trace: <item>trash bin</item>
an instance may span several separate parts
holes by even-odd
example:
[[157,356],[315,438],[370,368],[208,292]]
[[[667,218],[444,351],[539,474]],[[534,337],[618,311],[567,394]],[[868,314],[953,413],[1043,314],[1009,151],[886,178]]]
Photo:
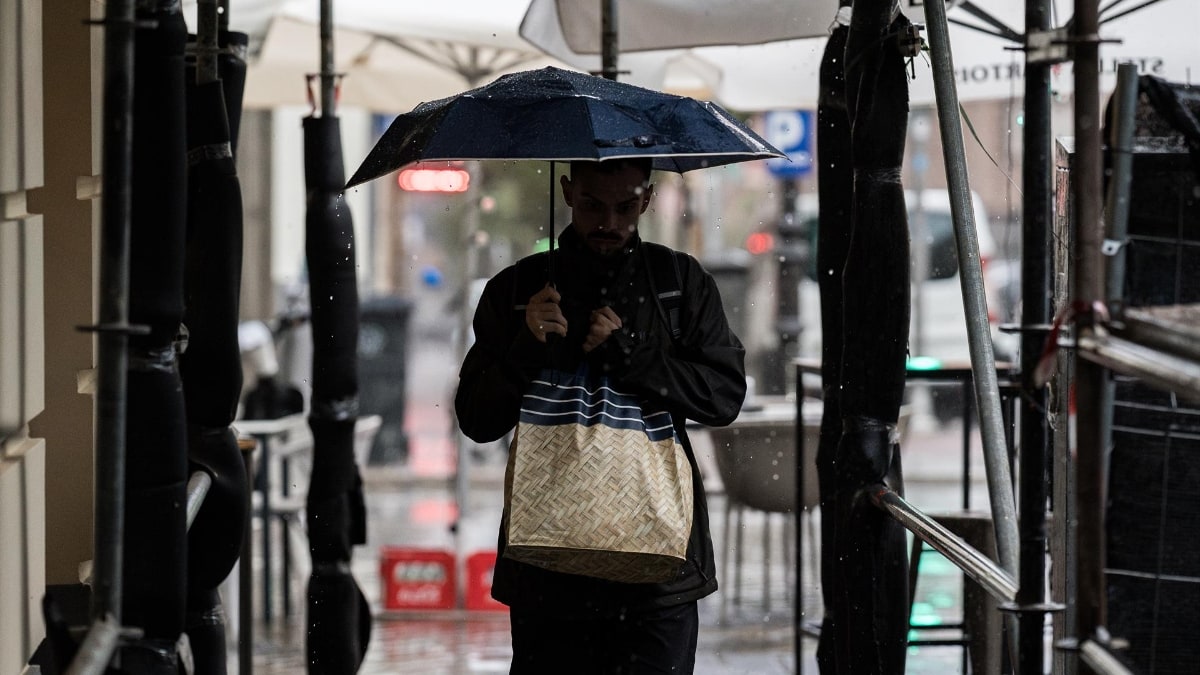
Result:
[[412,303],[405,297],[383,296],[363,300],[360,304],[360,317],[358,355],[360,416],[375,414],[381,416],[381,425],[368,456],[368,464],[375,465],[391,464],[407,460],[407,437],[404,430],[406,404],[407,336]]

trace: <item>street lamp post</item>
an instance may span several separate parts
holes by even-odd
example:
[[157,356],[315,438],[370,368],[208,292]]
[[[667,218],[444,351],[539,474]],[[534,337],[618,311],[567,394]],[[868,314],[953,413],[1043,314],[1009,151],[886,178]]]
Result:
[[[778,335],[778,344],[775,354],[764,371],[763,392],[776,395],[785,394],[790,390],[788,374],[790,370],[787,365],[796,354],[802,330],[799,284],[809,253],[808,239],[804,220],[797,215],[796,208],[798,189],[798,179],[789,176],[779,177],[782,198],[781,213],[778,224],[777,266],[777,307],[776,328]],[[800,382],[793,385],[799,395]]]

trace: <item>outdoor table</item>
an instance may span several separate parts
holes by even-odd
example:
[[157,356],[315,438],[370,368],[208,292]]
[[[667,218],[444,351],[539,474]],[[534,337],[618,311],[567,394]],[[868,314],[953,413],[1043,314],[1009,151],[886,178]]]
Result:
[[[970,458],[973,411],[975,397],[972,366],[969,360],[945,360],[929,367],[914,368],[910,364],[906,373],[907,380],[918,382],[961,382],[963,399],[962,428],[962,507],[966,510],[970,509],[971,462]],[[1012,405],[1019,387],[1019,379],[1012,374],[1012,363],[997,361],[996,367],[1002,411],[1009,424],[1012,419]],[[804,375],[821,375],[821,360],[817,358],[798,358],[793,361],[796,371],[797,382],[802,383]],[[797,402],[797,416],[802,415],[802,396]],[[1011,438],[1007,445],[1011,448]]]

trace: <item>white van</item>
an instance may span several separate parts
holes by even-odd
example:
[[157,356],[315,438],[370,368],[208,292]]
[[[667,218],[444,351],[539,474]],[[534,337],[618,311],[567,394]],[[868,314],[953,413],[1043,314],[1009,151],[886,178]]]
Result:
[[[923,282],[918,282],[918,273],[913,269],[912,308],[909,341],[910,357],[925,357],[929,363],[969,363],[970,356],[957,256],[948,192],[942,189],[926,189],[918,192],[910,190],[905,191],[911,239],[910,257],[916,261],[922,252],[918,247],[924,240],[928,274]],[[802,356],[818,357],[821,343],[819,291],[815,280],[816,252],[814,244],[810,257],[810,273],[802,280],[800,289],[801,315],[805,329],[802,333],[800,352]],[[962,413],[962,387],[958,385],[931,386],[932,411],[941,422],[959,419]],[[1017,337],[998,331],[998,305],[992,289],[987,288],[987,301],[996,361],[1014,359]],[[981,262],[985,269],[996,254],[996,244],[991,232],[986,211],[979,196],[973,193],[972,197]],[[802,194],[797,201],[797,215],[808,227],[812,242],[816,242],[818,222],[817,194]]]

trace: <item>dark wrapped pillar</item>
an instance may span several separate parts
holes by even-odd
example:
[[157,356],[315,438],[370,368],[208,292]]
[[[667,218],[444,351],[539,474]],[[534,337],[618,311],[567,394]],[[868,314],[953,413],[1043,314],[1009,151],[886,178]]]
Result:
[[125,520],[123,582],[123,623],[143,629],[144,637],[122,648],[122,665],[132,673],[177,673],[176,644],[183,629],[187,563],[185,506],[187,470],[184,402],[174,343],[181,323],[186,189],[184,58],[187,32],[178,2],[139,2],[136,41],[130,253],[130,322],[147,326],[150,333],[129,339]]
[[304,118],[305,170],[307,187],[306,250],[310,288],[313,345],[312,396],[309,424],[314,437],[313,463],[306,507],[312,571],[308,589],[308,613],[307,658],[310,673],[355,673],[365,652],[370,630],[369,608],[348,568],[353,546],[365,543],[365,512],[362,484],[353,450],[355,425],[358,414],[357,350],[359,313],[353,224],[341,191],[345,181],[338,119],[333,116]]
[[839,605],[835,600],[837,565],[834,548],[836,483],[834,473],[836,454],[842,431],[840,400],[843,307],[842,300],[842,274],[850,241],[853,186],[853,173],[850,157],[850,127],[845,105],[845,82],[844,59],[848,26],[837,25],[826,43],[821,66],[817,117],[818,179],[819,210],[817,240],[817,278],[820,293],[822,344],[821,361],[823,407],[817,459],[821,512],[821,582],[824,613],[817,659],[823,673],[836,673]]
[[[903,527],[870,504],[865,488],[882,482],[901,492],[899,448],[893,437],[904,393],[909,319],[909,246],[906,207],[900,178],[909,106],[904,50],[910,23],[899,13],[894,0],[856,0],[847,35],[843,66],[850,163],[853,168],[848,240],[839,239],[847,202],[830,192],[845,189],[846,174],[827,170],[822,175],[822,200],[832,197],[831,203],[822,205],[822,216],[830,215],[833,233],[822,220],[823,235],[833,250],[824,252],[821,269],[837,269],[836,249],[844,244],[844,263],[841,268],[841,332],[832,331],[841,342],[840,365],[833,367],[834,354],[826,351],[825,376],[838,378],[825,393],[836,401],[833,417],[827,408],[823,422],[821,468],[823,505],[832,506],[832,533],[822,533],[828,549],[823,559],[831,621],[822,635],[821,660],[823,672],[891,674],[904,671],[908,614],[906,534]],[[832,147],[821,147],[822,165],[831,160],[843,167],[846,138],[834,105],[827,103],[823,137]],[[827,283],[822,286],[823,322],[836,323],[837,292]],[[840,437],[831,459],[830,444],[840,422]],[[836,98],[836,90],[823,91],[823,97]],[[835,80],[827,74],[825,81],[834,86]]]
[[[186,625],[198,675],[223,675],[226,671],[225,619],[218,586],[228,575],[240,554],[245,522],[247,477],[232,427],[243,382],[237,333],[241,279],[243,218],[240,186],[236,171],[229,115],[234,112],[225,98],[230,89],[239,103],[241,98],[239,73],[245,66],[224,54],[219,62],[221,72],[234,74],[232,82],[222,78],[196,85],[195,69],[189,67],[188,112],[188,216],[185,279],[185,323],[188,333],[187,349],[179,360],[186,398],[189,472],[204,471],[212,478],[212,486],[188,534],[188,583]],[[228,45],[230,35],[220,35]]]

